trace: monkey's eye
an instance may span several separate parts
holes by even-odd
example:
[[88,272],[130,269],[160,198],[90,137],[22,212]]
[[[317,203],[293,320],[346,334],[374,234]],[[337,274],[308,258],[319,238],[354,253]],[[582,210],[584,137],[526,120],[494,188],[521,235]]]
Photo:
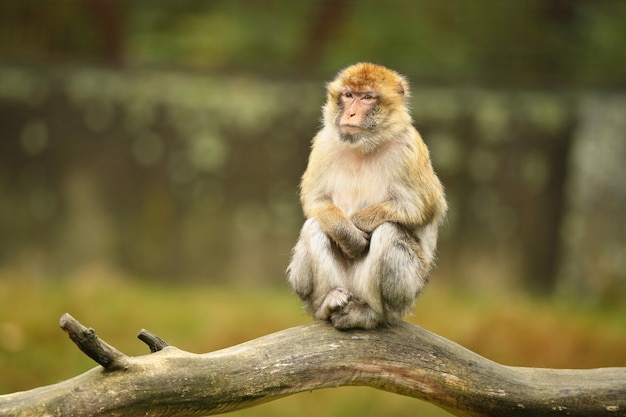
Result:
[[353,94],[349,91],[345,91],[344,93],[343,91],[343,96],[346,98],[352,98],[353,96]]
[[364,100],[374,100],[375,98],[376,97],[372,94],[370,93],[366,93],[362,95],[361,99]]

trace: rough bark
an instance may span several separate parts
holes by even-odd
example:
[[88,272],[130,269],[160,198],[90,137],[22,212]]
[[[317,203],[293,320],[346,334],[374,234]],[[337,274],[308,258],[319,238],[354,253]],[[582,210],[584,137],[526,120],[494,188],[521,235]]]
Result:
[[169,346],[158,337],[142,330],[140,337],[155,353],[138,357],[128,357],[99,339],[93,329],[87,329],[68,315],[64,315],[60,324],[79,348],[102,365],[81,375],[53,385],[0,396],[0,416],[195,416],[223,413],[255,405],[299,392],[322,388],[352,385],[367,386],[429,401],[458,416],[622,416],[626,415],[626,368],[610,368],[586,370],[561,370],[511,367],[497,364],[441,337],[408,323],[374,331],[339,331],[324,322],[316,322],[282,331],[212,353],[194,354]]

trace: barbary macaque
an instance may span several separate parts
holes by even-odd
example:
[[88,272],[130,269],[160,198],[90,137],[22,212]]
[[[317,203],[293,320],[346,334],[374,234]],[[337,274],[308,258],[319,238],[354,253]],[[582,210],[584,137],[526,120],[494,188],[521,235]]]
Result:
[[382,66],[369,63],[358,63],[343,70],[327,86],[327,100],[323,108],[323,127],[314,138],[307,168],[301,180],[301,202],[306,219],[292,253],[292,258],[287,271],[289,283],[302,300],[307,311],[317,319],[328,320],[338,329],[362,328],[369,329],[398,322],[410,313],[417,297],[424,288],[434,261],[438,230],[448,210],[443,188],[432,167],[427,147],[413,125],[408,106],[410,94],[407,80],[396,72]]

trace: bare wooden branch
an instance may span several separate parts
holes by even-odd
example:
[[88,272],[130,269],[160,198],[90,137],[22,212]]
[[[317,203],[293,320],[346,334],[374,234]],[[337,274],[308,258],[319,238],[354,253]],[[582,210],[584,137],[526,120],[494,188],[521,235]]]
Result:
[[[167,345],[153,354],[137,357],[124,357],[125,366],[113,369],[97,367],[83,374],[60,383],[27,391],[0,396],[0,416],[193,416],[223,413],[255,405],[299,392],[322,388],[352,385],[368,386],[429,401],[459,416],[626,416],[626,368],[610,368],[586,370],[560,370],[510,367],[497,364],[441,337],[408,323],[374,331],[338,331],[326,323],[315,322],[268,335],[227,349],[205,354],[192,354]],[[89,356],[95,339],[87,331],[88,343],[78,344]],[[113,355],[113,362],[120,361],[120,356]]]
[[88,356],[108,370],[114,370],[126,367],[128,357],[99,338],[94,329],[85,327],[70,315],[66,312],[61,318],[59,324],[62,329],[67,332],[71,340]]
[[161,338],[145,329],[143,329],[138,333],[138,338],[149,346],[151,352],[154,353],[159,351],[168,346],[168,344],[163,340]]

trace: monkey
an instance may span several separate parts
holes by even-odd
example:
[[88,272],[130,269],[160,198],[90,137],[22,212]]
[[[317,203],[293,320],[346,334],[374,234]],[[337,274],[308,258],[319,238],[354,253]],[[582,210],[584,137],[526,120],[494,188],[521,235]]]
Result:
[[344,68],[327,86],[326,102],[322,108],[322,127],[313,138],[308,163],[300,182],[300,198],[305,220],[293,250],[287,272],[288,281],[295,293],[302,299],[305,309],[316,319],[329,321],[337,329],[374,329],[381,326],[390,326],[408,316],[428,280],[428,275],[434,263],[438,232],[447,212],[447,204],[443,187],[433,169],[428,148],[415,128],[409,110],[410,91],[407,79],[391,69],[375,64],[364,62]]

